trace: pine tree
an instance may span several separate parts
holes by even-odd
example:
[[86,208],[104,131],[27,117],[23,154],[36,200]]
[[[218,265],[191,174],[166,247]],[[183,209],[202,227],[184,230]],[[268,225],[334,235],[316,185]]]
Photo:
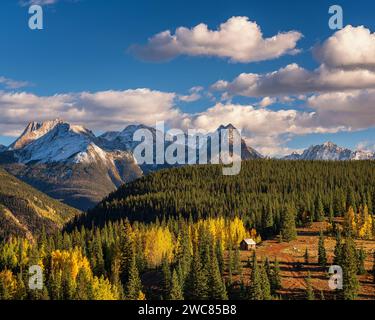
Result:
[[277,259],[275,259],[272,276],[271,281],[271,288],[273,293],[274,293],[282,288],[282,284],[281,280],[280,269],[279,263]]
[[233,268],[234,274],[236,274],[237,275],[242,273],[242,267],[241,263],[240,252],[238,247],[237,246],[234,253],[233,262]]
[[325,239],[322,231],[320,234],[319,240],[318,251],[318,262],[322,267],[326,267],[327,263],[327,259],[325,245]]
[[289,205],[285,207],[282,217],[282,223],[281,234],[283,241],[289,242],[295,239],[296,239],[297,235],[295,217],[296,217],[295,208]]
[[171,283],[170,285],[169,300],[184,300],[182,287],[177,273],[175,269],[174,268],[172,275]]
[[358,267],[357,265],[358,270],[357,274],[359,275],[363,275],[366,274],[365,262],[366,258],[366,253],[363,248],[362,248],[357,251],[357,255]]
[[213,252],[211,260],[209,278],[209,283],[210,299],[213,300],[225,300],[228,298],[227,295],[225,285],[222,278],[216,256],[217,255]]
[[216,254],[219,267],[221,275],[225,274],[224,273],[225,266],[223,250],[222,249],[222,245],[220,241],[218,240],[216,244],[215,250],[216,248]]
[[305,265],[306,263],[308,266],[309,262],[309,256],[310,258],[308,248],[306,248],[304,256]]
[[342,266],[342,254],[343,246],[341,237],[341,233],[338,231],[336,234],[336,243],[334,251],[334,259],[333,261],[334,265],[341,266]]
[[129,222],[125,221],[121,231],[120,240],[120,256],[121,254],[120,261],[120,274],[121,280],[124,285],[128,283],[130,275],[130,268],[132,267],[133,261],[135,254],[133,236],[133,231],[131,226]]
[[207,276],[201,262],[200,254],[198,250],[197,245],[195,245],[192,264],[189,276],[188,277],[186,287],[186,292],[185,296],[192,300],[206,300],[208,297],[208,289]]
[[322,201],[320,193],[319,195],[316,202],[316,208],[315,219],[317,222],[321,222],[324,221],[324,207]]
[[260,268],[261,283],[262,291],[262,299],[265,300],[271,300],[272,297],[271,292],[271,287],[269,278],[267,274],[267,270],[266,269],[265,264],[262,264]]
[[253,257],[250,286],[249,289],[249,299],[252,300],[262,300],[263,298],[262,285],[262,279],[257,260],[256,254],[254,251]]
[[343,257],[345,257],[342,262],[343,274],[343,296],[345,300],[352,300],[356,299],[358,292],[359,287],[359,283],[357,277],[357,256],[355,244],[352,238],[350,236],[346,238],[345,243],[343,247]]
[[168,296],[170,292],[170,287],[172,278],[170,268],[169,263],[166,256],[164,256],[163,259],[162,264],[163,280],[162,287],[163,291],[163,295],[164,299],[168,299]]
[[137,269],[135,254],[133,254],[129,271],[128,280],[125,287],[125,293],[126,299],[131,300],[139,300],[141,295],[142,295],[142,285],[141,280],[139,276],[138,267]]
[[314,290],[311,283],[311,276],[309,272],[307,279],[305,280],[306,282],[306,299],[309,300],[315,300]]

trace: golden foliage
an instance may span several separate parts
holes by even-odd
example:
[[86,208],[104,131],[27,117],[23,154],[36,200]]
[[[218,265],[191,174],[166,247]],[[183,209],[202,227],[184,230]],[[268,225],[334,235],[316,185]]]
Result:
[[63,271],[69,273],[73,281],[75,281],[80,270],[83,269],[87,274],[91,275],[92,273],[88,259],[82,254],[81,250],[76,248],[69,251],[64,251],[56,250],[51,253],[51,265],[53,271]]
[[144,253],[147,261],[150,267],[156,267],[160,265],[164,256],[170,261],[171,261],[173,257],[174,245],[173,237],[171,233],[168,228],[164,227],[153,227],[146,230],[143,237],[144,241]]

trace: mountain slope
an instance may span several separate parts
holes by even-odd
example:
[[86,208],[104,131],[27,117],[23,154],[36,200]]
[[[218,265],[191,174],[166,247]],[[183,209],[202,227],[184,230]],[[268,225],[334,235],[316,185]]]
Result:
[[62,228],[63,225],[69,220],[80,213],[79,211],[51,198],[19,180],[0,168],[0,239],[5,239],[11,236],[26,236],[30,238],[39,233],[44,229],[48,234]]
[[327,142],[321,145],[312,146],[306,150],[301,154],[294,153],[284,158],[286,160],[313,160],[336,161],[363,160],[368,160],[375,159],[375,154],[370,152],[360,151],[362,150],[355,151],[345,148],[340,147],[332,142]]
[[[287,204],[292,204],[298,214],[298,219],[307,219],[318,214],[316,202],[322,201],[325,213],[328,213],[332,202],[335,214],[344,214],[350,205],[360,207],[364,201],[375,204],[375,164],[371,161],[287,161],[262,159],[243,162],[240,174],[235,176],[222,176],[222,165],[187,166],[156,172],[123,186],[107,197],[94,209],[79,217],[71,226],[79,226],[83,224],[90,228],[94,224],[102,225],[106,222],[126,218],[139,221],[148,222],[170,217],[198,218],[222,216],[228,217],[241,216],[244,221],[251,221],[250,225],[258,230],[269,227],[270,219],[280,223],[280,215],[285,209]],[[352,191],[358,190],[361,196],[353,200]],[[372,204],[369,210],[373,212]]]
[[98,140],[92,132],[82,126],[75,126],[60,120],[55,120],[42,123],[30,123],[20,137],[10,146],[10,150],[0,156],[0,161],[9,172],[36,188],[49,195],[79,209],[84,210],[94,206],[104,197],[121,185],[142,176],[142,171],[137,164],[131,152],[104,149],[98,146]]

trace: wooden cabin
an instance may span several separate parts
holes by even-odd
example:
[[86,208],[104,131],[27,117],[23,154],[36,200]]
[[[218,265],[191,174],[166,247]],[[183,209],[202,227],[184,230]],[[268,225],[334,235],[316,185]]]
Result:
[[245,251],[249,251],[257,249],[256,248],[256,242],[252,239],[244,239],[240,244],[240,249]]

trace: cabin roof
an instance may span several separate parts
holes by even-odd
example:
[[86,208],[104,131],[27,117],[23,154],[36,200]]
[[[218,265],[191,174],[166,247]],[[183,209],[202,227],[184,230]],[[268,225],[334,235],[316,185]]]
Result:
[[252,239],[245,239],[243,240],[246,244],[251,245],[256,245],[256,242]]

